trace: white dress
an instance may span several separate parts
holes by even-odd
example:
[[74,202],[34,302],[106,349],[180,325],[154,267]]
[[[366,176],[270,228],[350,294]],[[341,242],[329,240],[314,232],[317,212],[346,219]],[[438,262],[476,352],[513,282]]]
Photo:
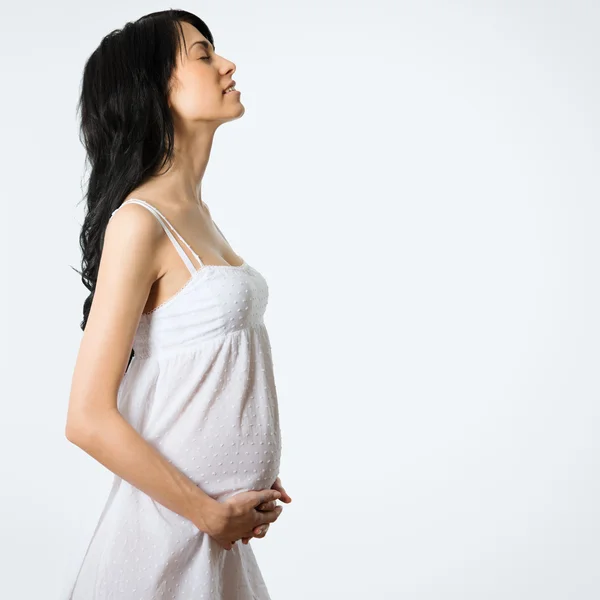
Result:
[[[220,501],[242,491],[271,488],[279,472],[281,445],[278,408],[269,337],[263,319],[268,301],[268,284],[262,275],[245,261],[241,266],[206,266],[157,208],[142,200],[131,199],[122,204],[134,202],[146,207],[156,216],[192,275],[180,291],[149,313],[142,313],[133,344],[135,354],[119,386],[118,410],[137,432],[210,496]],[[245,545],[239,540],[228,551],[185,518],[168,509],[115,474],[113,484],[70,593],[68,600],[271,600],[250,544]],[[187,246],[199,265],[197,270],[174,237],[173,232]]]

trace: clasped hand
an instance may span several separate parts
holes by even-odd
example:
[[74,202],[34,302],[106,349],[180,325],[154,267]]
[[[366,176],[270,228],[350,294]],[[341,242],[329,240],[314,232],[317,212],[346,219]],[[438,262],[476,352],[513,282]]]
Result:
[[248,544],[252,537],[262,538],[266,536],[270,523],[276,521],[284,508],[276,503],[278,499],[289,504],[292,500],[281,484],[280,478],[278,476],[271,488],[257,491],[253,490],[239,493],[217,504],[206,516],[200,529],[206,532],[226,550],[232,549],[237,540],[241,539],[244,544]]

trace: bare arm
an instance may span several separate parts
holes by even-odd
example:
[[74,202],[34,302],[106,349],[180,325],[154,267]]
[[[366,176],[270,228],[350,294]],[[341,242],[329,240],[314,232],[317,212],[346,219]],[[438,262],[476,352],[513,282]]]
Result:
[[77,358],[72,382],[65,434],[68,439],[110,470],[169,509],[190,520],[201,530],[211,534],[222,517],[222,504],[208,495],[164,457],[125,420],[117,409],[117,394],[130,354],[136,329],[153,283],[160,275],[159,259],[164,240],[162,227],[146,209],[133,204],[125,206],[114,215],[107,227],[95,294]]

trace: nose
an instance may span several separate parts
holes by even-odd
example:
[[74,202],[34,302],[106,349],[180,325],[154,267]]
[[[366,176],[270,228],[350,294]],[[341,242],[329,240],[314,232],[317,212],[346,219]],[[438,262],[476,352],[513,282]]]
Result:
[[225,59],[225,74],[228,75],[234,75],[232,74],[236,72],[236,64],[231,61]]

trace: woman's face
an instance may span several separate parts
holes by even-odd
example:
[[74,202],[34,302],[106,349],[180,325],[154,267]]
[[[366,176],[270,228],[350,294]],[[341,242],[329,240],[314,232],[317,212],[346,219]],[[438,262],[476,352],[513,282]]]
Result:
[[235,64],[214,52],[212,45],[196,28],[186,22],[181,22],[187,49],[182,45],[177,66],[173,74],[172,88],[169,98],[169,104],[175,116],[192,124],[198,121],[211,121],[221,123],[241,117],[246,110],[240,100],[240,92],[236,91],[224,93],[225,89],[233,82],[232,76],[236,69]]

